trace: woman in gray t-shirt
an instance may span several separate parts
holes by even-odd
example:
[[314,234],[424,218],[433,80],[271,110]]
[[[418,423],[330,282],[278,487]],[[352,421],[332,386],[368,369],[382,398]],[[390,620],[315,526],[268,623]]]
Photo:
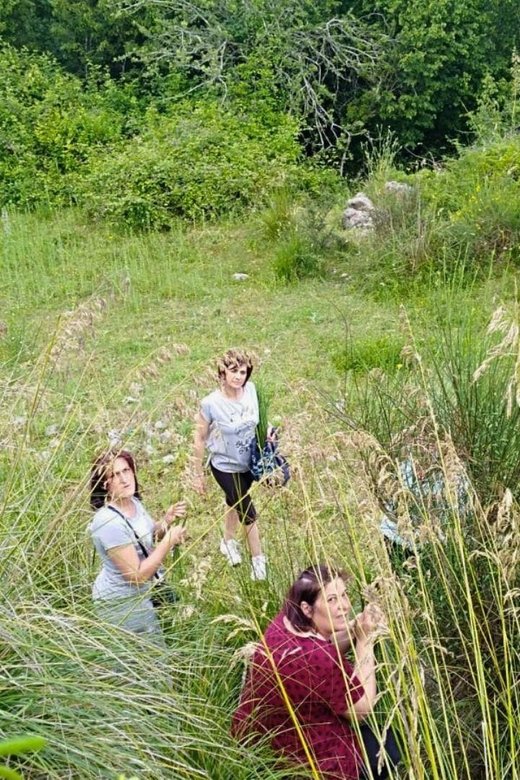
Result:
[[182,501],[170,506],[163,521],[154,522],[141,502],[137,480],[135,462],[131,453],[125,450],[111,450],[97,458],[91,471],[91,506],[97,510],[89,527],[94,545],[102,560],[102,568],[94,583],[93,598],[100,617],[136,633],[161,634],[161,628],[148,592],[154,581],[163,577],[161,567],[169,551],[183,541],[185,533],[184,525],[173,525],[174,520],[186,515],[186,503]]
[[204,398],[195,419],[194,452],[195,475],[194,488],[203,496],[206,488],[203,466],[205,446],[211,451],[209,461],[212,474],[224,493],[227,507],[224,525],[224,535],[221,541],[220,550],[232,566],[241,563],[241,556],[235,539],[240,521],[245,526],[247,543],[252,557],[251,579],[266,580],[266,560],[261,550],[256,511],[249,493],[253,480],[250,469],[251,461],[251,444],[259,418],[258,400],[254,384],[250,381],[253,365],[251,355],[244,350],[229,349],[218,362],[218,372],[220,388]]

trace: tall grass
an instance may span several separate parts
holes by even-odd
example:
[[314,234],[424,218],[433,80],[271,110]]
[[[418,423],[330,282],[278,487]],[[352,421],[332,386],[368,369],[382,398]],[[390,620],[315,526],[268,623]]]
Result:
[[[11,327],[23,315],[45,316],[45,332],[32,327],[0,348],[6,360],[0,380],[0,572],[3,598],[0,610],[0,737],[34,733],[47,741],[44,749],[8,759],[27,780],[50,778],[207,778],[212,780],[303,777],[302,770],[281,764],[265,744],[233,742],[228,732],[248,652],[277,610],[294,574],[317,559],[341,565],[351,572],[353,605],[358,609],[365,599],[380,601],[388,616],[389,630],[379,646],[378,729],[393,723],[403,742],[404,763],[399,776],[417,780],[468,778],[515,778],[518,774],[520,636],[518,608],[520,529],[513,484],[503,481],[500,493],[490,475],[516,474],[497,465],[495,455],[510,424],[496,425],[505,407],[499,391],[491,404],[492,372],[503,366],[505,378],[511,358],[495,363],[474,384],[474,372],[501,338],[473,327],[473,349],[459,355],[464,321],[452,319],[451,334],[428,325],[398,370],[394,360],[384,364],[392,379],[388,386],[368,347],[373,301],[348,298],[354,333],[364,333],[363,361],[373,371],[368,380],[362,361],[346,380],[345,407],[338,403],[339,385],[325,347],[342,335],[330,312],[346,295],[335,283],[292,289],[273,285],[250,258],[251,282],[238,288],[229,282],[237,265],[233,243],[217,230],[182,235],[170,251],[166,237],[121,238],[119,259],[129,283],[118,283],[122,267],[104,255],[100,235],[83,236],[59,270],[53,267],[50,248],[58,230],[75,231],[53,223],[38,227],[48,263],[36,259],[33,271],[13,232],[3,248],[13,271],[13,286],[2,288]],[[252,583],[247,568],[228,569],[218,552],[218,532],[224,512],[217,489],[202,501],[189,490],[189,457],[196,400],[214,384],[205,362],[221,343],[241,343],[253,332],[254,342],[245,344],[263,355],[262,373],[273,390],[272,412],[282,414],[283,451],[291,462],[293,479],[281,492],[254,487],[270,569],[269,583]],[[163,616],[167,651],[98,620],[91,610],[90,589],[98,568],[86,530],[90,519],[85,482],[91,457],[114,440],[137,452],[146,505],[156,517],[173,499],[188,495],[190,542],[167,570],[182,602]],[[411,442],[417,469],[433,459],[446,478],[448,509],[442,522],[426,501],[420,507],[400,480],[397,462]],[[420,511],[420,532],[412,555],[397,563],[379,533],[382,490],[397,502],[400,527],[410,526]],[[470,398],[477,433],[494,443],[483,480],[453,434]],[[461,512],[453,487],[460,465],[469,475],[469,511]],[[104,270],[103,289],[81,269],[87,246],[93,251],[92,267]],[[258,300],[266,313],[281,323],[278,335],[258,321]],[[317,388],[334,397],[333,415]],[[476,389],[480,380],[491,385],[481,396]],[[19,217],[19,241],[29,241]],[[424,344],[432,346],[431,358],[422,357]],[[44,283],[47,273],[56,274],[56,284]],[[464,389],[457,397],[453,388],[455,378]],[[15,270],[14,256],[26,265]],[[447,361],[447,348],[459,357]]]

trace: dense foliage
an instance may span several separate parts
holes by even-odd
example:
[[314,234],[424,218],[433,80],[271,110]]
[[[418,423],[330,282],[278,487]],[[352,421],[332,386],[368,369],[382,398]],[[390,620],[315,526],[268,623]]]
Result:
[[191,219],[221,215],[254,203],[267,188],[288,177],[296,181],[305,178],[305,171],[298,172],[296,164],[301,153],[297,141],[297,124],[288,117],[274,116],[272,125],[255,120],[251,115],[238,116],[222,110],[218,105],[205,104],[177,110],[176,116],[149,117],[146,130],[131,141],[109,151],[103,150],[93,157],[88,171],[81,182],[78,196],[94,216],[108,217],[117,222],[140,228],[169,228],[177,216]]
[[488,3],[483,0],[412,0],[322,0],[295,4],[288,1],[256,0],[252,3],[163,1],[133,0],[7,0],[0,10],[0,37],[14,48],[49,54],[70,73],[93,82],[106,72],[120,84],[130,84],[148,102],[157,100],[162,106],[196,91],[204,101],[217,96],[232,108],[257,114],[272,109],[293,114],[299,124],[302,142],[307,153],[329,148],[327,160],[344,168],[350,154],[359,162],[359,146],[354,139],[377,135],[381,126],[395,130],[403,146],[422,157],[452,147],[453,139],[466,137],[468,112],[474,109],[484,80],[491,75],[500,86],[507,81],[511,53],[519,41],[519,11],[515,0]]

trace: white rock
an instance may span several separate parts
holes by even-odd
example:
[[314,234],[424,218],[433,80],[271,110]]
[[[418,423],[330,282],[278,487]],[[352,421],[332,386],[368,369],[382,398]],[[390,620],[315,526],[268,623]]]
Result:
[[238,272],[233,274],[233,279],[236,281],[244,281],[248,279],[249,275],[245,273],[240,273]]
[[59,425],[55,424],[48,426],[45,431],[45,435],[48,437],[52,437],[56,436],[59,432]]
[[366,231],[373,229],[373,218],[374,206],[372,202],[365,193],[359,192],[352,198],[347,201],[346,208],[342,216],[342,224],[345,229],[357,229]]
[[162,430],[167,428],[167,424],[163,421],[162,420],[158,420],[155,424],[155,429],[158,430]]
[[175,456],[172,454],[167,454],[162,458],[162,462],[165,464],[171,464],[175,462]]
[[394,181],[390,181],[385,183],[385,191],[401,195],[407,194],[413,192],[413,187],[406,183],[402,183]]
[[12,419],[12,424],[17,427],[25,425],[27,421],[27,417],[23,416],[19,416]]
[[343,225],[345,229],[373,229],[373,222],[372,215],[368,212],[359,210],[349,207],[343,212]]
[[123,403],[126,405],[134,404],[139,402],[138,399],[133,396],[128,396],[123,399]]
[[374,211],[374,206],[372,202],[368,196],[364,192],[359,192],[352,198],[347,201],[347,207],[349,207],[359,211]]

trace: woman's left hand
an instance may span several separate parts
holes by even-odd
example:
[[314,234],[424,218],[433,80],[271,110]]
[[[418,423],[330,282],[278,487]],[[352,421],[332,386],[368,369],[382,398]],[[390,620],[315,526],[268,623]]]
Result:
[[364,609],[360,614],[356,616],[356,639],[374,639],[376,634],[386,628],[386,619],[384,614],[378,605],[372,603],[366,605]]
[[187,507],[187,502],[183,500],[169,507],[165,515],[165,522],[168,527],[177,519],[186,517]]

